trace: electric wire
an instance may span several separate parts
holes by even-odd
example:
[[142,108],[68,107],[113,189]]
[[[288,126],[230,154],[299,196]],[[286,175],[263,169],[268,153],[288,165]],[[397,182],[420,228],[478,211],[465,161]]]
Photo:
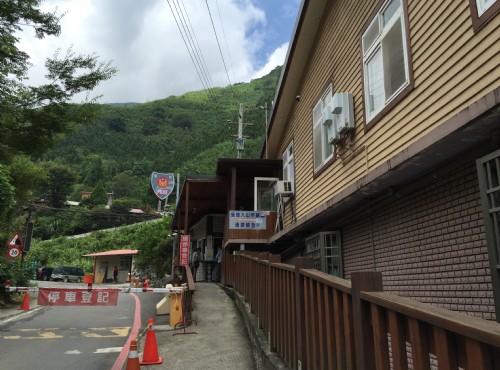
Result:
[[[198,77],[202,83],[203,89],[207,94],[208,100],[212,103],[219,120],[223,122],[220,106],[220,104],[214,91],[214,87],[207,68],[201,53],[194,45],[195,36],[192,36],[190,30],[180,6],[179,4],[177,7],[175,0],[172,0],[175,8],[175,12],[169,0],[167,0],[167,4],[168,4],[175,21],[180,34],[196,70]],[[182,3],[186,13],[187,13],[186,9]],[[194,35],[194,29],[192,33]]]
[[228,78],[229,85],[234,99],[234,91],[232,85],[227,68],[225,61],[220,44],[216,30],[213,20],[212,16],[208,2],[208,0],[205,0],[209,15],[216,39],[218,47],[222,60],[227,78]]
[[234,72],[234,68],[232,62],[230,51],[228,45],[224,27],[221,15],[220,10],[218,3],[218,0],[216,0],[216,4],[222,31],[225,43],[227,53],[232,74],[233,80],[233,81],[237,81],[236,80]]

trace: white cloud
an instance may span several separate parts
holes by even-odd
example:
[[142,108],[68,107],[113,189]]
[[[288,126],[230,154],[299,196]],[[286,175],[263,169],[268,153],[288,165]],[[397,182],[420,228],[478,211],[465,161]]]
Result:
[[288,51],[289,41],[280,46],[276,49],[274,51],[268,58],[267,63],[261,68],[255,72],[253,78],[258,78],[266,75],[279,65],[283,65]]
[[[87,54],[95,53],[103,60],[113,60],[113,65],[119,70],[116,76],[100,85],[91,95],[103,95],[100,102],[143,102],[203,89],[202,84],[177,27],[168,2],[164,0],[85,0],[47,0],[41,3],[45,11],[53,11],[57,5],[59,12],[67,12],[61,21],[62,31],[60,37],[51,37],[39,40],[34,37],[32,30],[28,29],[22,34],[21,48],[28,53],[34,66],[30,71],[30,82],[34,84],[43,83],[44,59],[52,56],[59,47],[63,54],[72,43],[76,53]],[[263,75],[284,62],[288,44],[281,45],[265,60],[257,60],[256,56],[263,43],[263,36],[266,31],[266,15],[249,0],[229,0],[218,3],[223,24],[224,32],[221,27],[218,9],[213,2],[208,2],[227,69],[226,73],[205,1],[201,0],[183,1],[170,1],[171,5],[177,4],[187,11],[189,22],[192,26],[213,86],[226,86],[231,82],[244,82]],[[267,15],[270,20],[272,15]]]

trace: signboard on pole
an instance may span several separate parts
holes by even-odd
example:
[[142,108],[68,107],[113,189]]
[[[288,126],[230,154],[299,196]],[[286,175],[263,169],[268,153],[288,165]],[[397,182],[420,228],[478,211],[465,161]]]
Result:
[[179,253],[180,251],[180,260],[179,262],[180,266],[187,266],[189,265],[190,245],[190,235],[181,235]]
[[9,246],[7,249],[7,255],[9,259],[13,259],[17,258],[21,255],[21,251],[19,247],[15,246]]
[[175,184],[175,176],[171,173],[163,173],[153,172],[151,176],[151,185],[153,190],[160,200],[164,200],[169,196],[173,189]]
[[24,246],[24,244],[18,232],[15,233],[15,234],[10,240],[7,245],[7,246],[11,247],[10,246],[20,247]]

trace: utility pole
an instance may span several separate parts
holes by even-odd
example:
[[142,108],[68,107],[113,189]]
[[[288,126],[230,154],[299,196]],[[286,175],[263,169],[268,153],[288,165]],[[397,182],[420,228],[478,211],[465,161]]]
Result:
[[264,105],[259,107],[259,108],[264,110],[265,112],[265,148],[266,146],[265,155],[265,159],[268,159],[268,118],[268,108],[267,103],[266,101]]
[[240,103],[239,109],[238,120],[238,133],[236,136],[236,138],[237,158],[242,158],[243,153],[244,149],[244,144],[245,138],[249,137],[244,135],[243,134],[243,126],[246,125],[253,125],[250,123],[244,123],[243,120],[243,103]]

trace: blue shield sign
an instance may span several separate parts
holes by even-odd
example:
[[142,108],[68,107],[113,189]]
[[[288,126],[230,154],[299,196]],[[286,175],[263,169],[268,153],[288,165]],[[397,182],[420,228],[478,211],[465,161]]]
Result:
[[153,190],[160,200],[163,200],[167,198],[173,190],[175,182],[175,176],[171,173],[161,173],[153,172],[151,176],[151,184]]

